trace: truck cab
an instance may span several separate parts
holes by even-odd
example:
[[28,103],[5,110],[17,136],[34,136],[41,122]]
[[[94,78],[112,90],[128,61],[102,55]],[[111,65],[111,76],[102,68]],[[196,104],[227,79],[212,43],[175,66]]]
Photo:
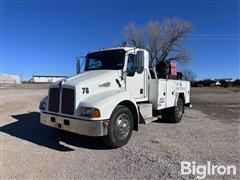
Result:
[[90,136],[103,136],[105,143],[111,147],[120,147],[126,144],[130,139],[133,130],[137,130],[140,123],[146,124],[157,119],[161,115],[170,121],[176,123],[180,121],[184,112],[184,105],[190,104],[190,82],[181,80],[164,78],[159,79],[155,68],[149,68],[149,54],[147,50],[133,47],[118,47],[98,50],[87,54],[84,63],[83,72],[76,75],[54,83],[49,86],[48,95],[40,103],[40,109],[41,113],[40,120],[42,124],[67,131]]

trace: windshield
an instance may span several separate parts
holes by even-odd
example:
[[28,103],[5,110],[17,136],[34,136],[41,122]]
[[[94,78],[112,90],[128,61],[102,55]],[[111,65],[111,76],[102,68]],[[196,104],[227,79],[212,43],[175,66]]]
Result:
[[121,49],[122,50],[110,50],[102,51],[91,53],[87,55],[85,69],[86,71],[91,70],[118,70],[123,69],[124,63],[125,51]]

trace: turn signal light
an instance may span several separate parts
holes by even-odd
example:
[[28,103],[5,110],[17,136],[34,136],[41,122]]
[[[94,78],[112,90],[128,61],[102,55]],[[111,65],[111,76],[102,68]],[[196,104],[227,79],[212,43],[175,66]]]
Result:
[[79,115],[84,116],[92,117],[96,118],[100,117],[100,110],[96,108],[90,107],[80,107],[79,110]]
[[100,117],[100,113],[99,109],[95,108],[93,108],[92,113],[92,117]]

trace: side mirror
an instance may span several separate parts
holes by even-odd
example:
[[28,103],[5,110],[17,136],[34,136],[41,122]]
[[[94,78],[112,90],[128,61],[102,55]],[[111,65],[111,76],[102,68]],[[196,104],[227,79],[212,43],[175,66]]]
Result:
[[86,58],[85,56],[80,56],[76,57],[76,73],[78,74],[82,73],[80,72],[85,70],[84,69]]
[[79,74],[80,74],[80,68],[81,70],[80,64],[80,60],[81,59],[77,58],[76,63],[76,73]]
[[144,68],[144,51],[137,51],[136,62],[135,60],[136,68],[137,73],[138,71],[142,71]]

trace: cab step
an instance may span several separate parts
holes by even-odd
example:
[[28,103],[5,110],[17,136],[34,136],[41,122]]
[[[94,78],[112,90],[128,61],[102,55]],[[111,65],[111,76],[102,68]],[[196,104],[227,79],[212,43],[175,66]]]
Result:
[[157,117],[149,117],[145,119],[144,120],[144,124],[147,124],[153,121],[155,121],[159,118]]
[[145,119],[153,116],[152,113],[153,109],[152,111],[152,104],[148,103],[140,103],[142,104],[138,104],[138,108],[140,113],[144,120]]
[[153,108],[151,103],[140,103],[142,104],[138,104],[138,108],[141,116],[142,118],[141,123],[147,124],[147,123],[157,120],[158,118],[153,116]]

